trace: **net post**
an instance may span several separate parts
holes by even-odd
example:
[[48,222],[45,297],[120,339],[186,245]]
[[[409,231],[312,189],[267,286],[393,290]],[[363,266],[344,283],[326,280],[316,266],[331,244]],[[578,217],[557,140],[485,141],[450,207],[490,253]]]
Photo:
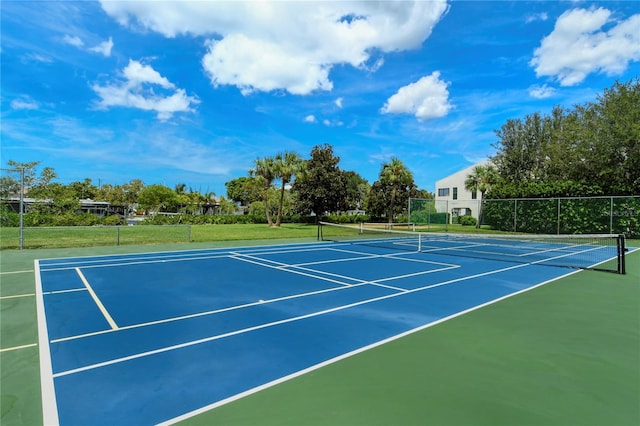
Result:
[[322,225],[321,221],[318,221],[317,230],[317,241],[322,241],[322,234],[321,229]]
[[420,233],[418,233],[418,252],[421,252],[422,250],[422,234]]
[[626,274],[625,257],[626,246],[625,241],[625,234],[620,234],[617,238],[617,252],[618,274]]

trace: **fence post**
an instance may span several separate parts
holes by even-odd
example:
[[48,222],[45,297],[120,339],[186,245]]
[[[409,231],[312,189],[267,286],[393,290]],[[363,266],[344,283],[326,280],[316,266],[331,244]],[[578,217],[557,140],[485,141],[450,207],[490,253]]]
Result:
[[191,242],[191,224],[188,224],[188,242]]
[[117,240],[116,245],[119,246],[120,244],[120,225],[116,225],[117,235]]
[[612,234],[613,234],[613,210],[614,202],[613,197],[614,196],[610,197],[610,228],[609,233]]
[[561,200],[562,199],[558,198],[557,207],[557,230],[556,234],[559,235],[560,233],[560,224],[561,206]]

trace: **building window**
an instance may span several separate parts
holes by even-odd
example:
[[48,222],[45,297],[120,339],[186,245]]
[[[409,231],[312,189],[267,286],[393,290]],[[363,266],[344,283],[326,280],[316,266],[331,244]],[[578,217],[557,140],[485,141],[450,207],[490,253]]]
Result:
[[453,200],[457,200],[458,198],[458,189],[457,187],[453,187]]
[[471,194],[472,200],[476,200],[477,198],[477,190],[473,191],[472,192]]
[[438,196],[441,197],[445,197],[449,196],[449,188],[439,188],[438,191]]

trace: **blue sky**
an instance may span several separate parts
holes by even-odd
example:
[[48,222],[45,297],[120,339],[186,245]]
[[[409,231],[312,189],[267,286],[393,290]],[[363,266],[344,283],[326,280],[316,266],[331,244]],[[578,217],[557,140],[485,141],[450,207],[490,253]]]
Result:
[[196,190],[226,194],[224,182],[247,175],[255,159],[293,150],[306,159],[314,145],[331,143],[343,169],[356,171],[373,184],[383,163],[397,156],[412,172],[418,187],[433,191],[436,180],[494,154],[495,132],[508,120],[536,112],[549,113],[554,105],[572,106],[591,101],[617,80],[628,81],[640,75],[640,2],[522,1],[310,2],[48,1],[1,1],[1,151],[3,167],[7,161],[41,161],[41,167],[54,167],[62,184],[89,178],[95,183],[122,184],[139,177],[147,184],[186,184]]

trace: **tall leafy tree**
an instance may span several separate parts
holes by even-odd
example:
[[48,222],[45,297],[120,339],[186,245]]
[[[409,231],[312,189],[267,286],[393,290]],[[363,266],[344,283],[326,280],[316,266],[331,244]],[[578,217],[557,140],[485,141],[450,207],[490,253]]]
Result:
[[250,174],[260,179],[262,183],[263,193],[263,202],[268,225],[273,227],[273,223],[269,207],[269,191],[275,178],[276,178],[277,172],[274,157],[266,157],[259,159],[255,159],[254,168],[250,170]]
[[280,227],[281,223],[283,211],[284,198],[286,187],[292,180],[302,169],[304,164],[302,159],[296,152],[285,152],[283,153],[278,153],[274,160],[275,175],[281,179],[281,185],[279,199],[277,216],[275,226]]
[[617,82],[610,88],[604,90],[603,94],[598,96],[596,102],[589,103],[577,109],[582,122],[582,132],[580,136],[583,142],[582,153],[585,160],[582,166],[588,174],[587,179],[594,182],[600,182],[606,195],[631,195],[640,193],[640,78],[626,83]]
[[[38,167],[42,161],[35,161],[23,163],[10,160],[7,162],[8,168],[19,170],[20,169],[24,170],[24,183],[25,191],[28,192],[37,187],[40,191],[36,193],[31,193],[31,197],[40,197],[45,198],[49,195],[46,194],[47,187],[57,176],[53,168],[49,167],[46,167],[38,174]],[[16,180],[14,182],[9,178],[2,182],[6,185],[12,185],[15,189],[15,184],[19,189],[20,182]]]
[[139,193],[138,201],[141,207],[148,210],[165,212],[170,211],[175,211],[179,201],[178,196],[172,189],[163,185],[156,184],[145,187]]
[[262,201],[262,185],[259,178],[250,176],[248,177],[242,177],[231,180],[225,183],[227,194],[229,198],[243,206],[247,206],[256,201]]
[[395,157],[390,160],[390,162],[383,164],[382,169],[379,176],[379,180],[381,184],[388,188],[388,208],[387,212],[388,222],[392,223],[395,215],[396,205],[399,194],[408,195],[410,189],[415,186],[412,173],[408,170],[401,160]]
[[93,184],[91,179],[87,178],[82,182],[78,181],[72,183],[68,185],[70,189],[74,192],[76,197],[79,199],[93,199],[97,194],[97,187]]
[[[478,165],[473,168],[472,171],[465,180],[465,188],[469,191],[473,192],[480,191],[482,200],[484,200],[485,195],[492,185],[496,184],[499,178],[497,171],[493,165],[489,164],[487,165]],[[482,203],[480,204],[479,219],[477,223],[477,228],[481,227],[482,219]]]
[[631,195],[640,193],[640,78],[626,83],[617,82],[598,96],[597,101],[575,106],[572,110],[556,106],[550,115],[532,114],[520,119],[509,119],[496,133],[500,140],[494,145],[497,154],[491,158],[503,180],[498,192],[505,196],[579,196],[602,195]]
[[328,144],[313,146],[310,159],[306,161],[304,170],[296,180],[293,187],[298,195],[299,210],[303,212],[313,212],[319,217],[326,213],[337,212],[344,204],[344,191],[345,183],[344,176],[338,165],[340,158],[334,155],[332,146]]
[[353,171],[343,171],[343,178],[346,184],[345,189],[345,203],[344,210],[358,210],[362,209],[370,190],[370,186],[366,179],[365,179],[357,173]]

